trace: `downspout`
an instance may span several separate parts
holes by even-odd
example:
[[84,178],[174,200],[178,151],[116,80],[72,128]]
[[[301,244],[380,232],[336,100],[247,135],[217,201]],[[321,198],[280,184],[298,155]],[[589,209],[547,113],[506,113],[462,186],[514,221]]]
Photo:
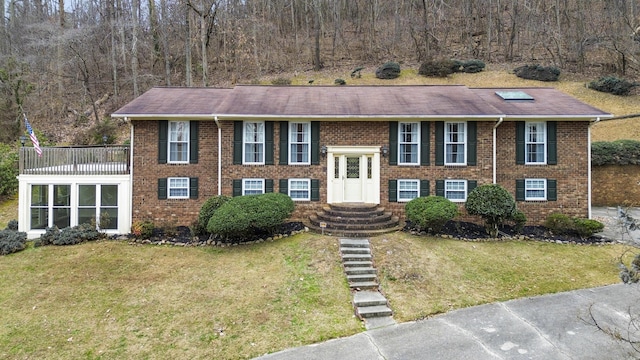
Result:
[[493,184],[497,184],[497,129],[501,124],[504,120],[504,118],[500,117],[497,123],[494,125],[493,130],[493,163],[492,165],[493,169],[492,168],[493,175]]
[[124,120],[130,124],[130,140],[129,147],[130,145],[129,152],[129,217],[128,221],[129,225],[129,232],[131,231],[131,227],[133,222],[133,174],[134,168],[133,164],[134,155],[133,157],[134,145],[134,129],[133,125],[128,117],[125,117]]
[[221,185],[222,179],[221,180],[222,164],[222,155],[221,157],[222,150],[221,135],[222,135],[221,131],[221,127],[217,115],[214,115],[214,120],[217,126],[218,130],[218,150],[217,159],[218,157],[217,178],[218,196],[222,195],[221,191],[222,187]]
[[601,121],[600,117],[598,117],[593,121],[589,124],[588,131],[588,147],[587,151],[588,167],[588,219],[592,219],[592,211],[591,207],[592,201],[592,176],[591,171],[592,173],[591,156],[591,127]]

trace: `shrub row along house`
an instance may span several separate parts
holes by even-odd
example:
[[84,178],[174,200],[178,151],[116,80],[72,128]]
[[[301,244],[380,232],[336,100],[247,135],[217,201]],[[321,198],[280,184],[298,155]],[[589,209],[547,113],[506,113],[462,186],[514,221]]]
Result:
[[[561,212],[571,216],[586,217],[590,216],[590,125],[610,115],[552,88],[472,88],[457,86],[242,86],[230,89],[208,88],[153,88],[112,114],[113,118],[123,119],[131,124],[130,182],[122,182],[120,194],[131,197],[117,202],[124,210],[117,216],[124,226],[120,230],[129,229],[132,221],[149,220],[159,223],[189,225],[196,221],[201,204],[212,195],[234,196],[272,192],[286,193],[297,203],[293,219],[305,220],[327,204],[379,204],[402,218],[405,202],[420,196],[439,195],[462,204],[471,190],[478,185],[496,183],[510,191],[531,223],[541,223],[550,212]],[[20,230],[36,230],[32,201],[21,205]],[[81,207],[76,198],[70,206],[71,225],[79,215]],[[22,182],[24,195],[33,194],[38,184]]]

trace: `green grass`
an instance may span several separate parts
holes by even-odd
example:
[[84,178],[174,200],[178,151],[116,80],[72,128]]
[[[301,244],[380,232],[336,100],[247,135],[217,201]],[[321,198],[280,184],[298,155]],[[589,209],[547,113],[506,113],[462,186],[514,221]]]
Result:
[[16,194],[15,196],[4,201],[0,201],[0,230],[5,228],[10,220],[18,219],[18,198]]
[[[29,358],[47,359],[70,358],[100,359],[121,358],[164,359],[168,358],[215,359],[251,358],[265,353],[353,334],[363,330],[363,326],[353,315],[350,292],[341,268],[337,239],[313,234],[301,234],[273,242],[231,247],[176,247],[130,244],[126,242],[106,241],[63,247],[29,248],[25,251],[0,258],[0,307],[0,358],[14,359]],[[401,232],[371,239],[383,291],[390,301],[398,321],[413,320],[461,307],[527,296],[618,283],[615,260],[627,249],[620,245],[582,246],[520,241],[474,243],[412,236]]]

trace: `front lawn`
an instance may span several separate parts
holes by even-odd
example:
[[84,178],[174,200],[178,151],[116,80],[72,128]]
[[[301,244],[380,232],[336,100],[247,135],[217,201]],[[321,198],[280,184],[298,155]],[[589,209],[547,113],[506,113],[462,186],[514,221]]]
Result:
[[[121,358],[174,359],[226,359],[249,358],[291,347],[354,334],[365,329],[353,315],[352,300],[341,266],[337,238],[312,234],[300,234],[273,242],[229,247],[178,247],[130,244],[120,241],[104,241],[64,247],[56,246],[33,248],[0,258],[0,307],[0,358],[15,359],[31,358],[46,359],[73,358],[102,359]],[[384,294],[390,301],[397,321],[412,320],[456,308],[518,297],[617,283],[616,259],[626,248],[620,245],[585,246],[519,241],[477,243],[412,236],[402,232],[370,239]]]

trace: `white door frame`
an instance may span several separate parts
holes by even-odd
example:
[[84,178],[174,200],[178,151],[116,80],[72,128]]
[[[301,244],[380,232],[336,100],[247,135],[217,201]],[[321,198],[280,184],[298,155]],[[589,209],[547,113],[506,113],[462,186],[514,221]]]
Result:
[[327,146],[327,203],[344,203],[344,179],[340,178],[340,173],[336,178],[336,158],[340,159],[341,157],[352,156],[371,157],[371,176],[369,179],[367,166],[360,172],[365,176],[361,176],[362,184],[362,202],[367,203],[380,204],[380,146]]

